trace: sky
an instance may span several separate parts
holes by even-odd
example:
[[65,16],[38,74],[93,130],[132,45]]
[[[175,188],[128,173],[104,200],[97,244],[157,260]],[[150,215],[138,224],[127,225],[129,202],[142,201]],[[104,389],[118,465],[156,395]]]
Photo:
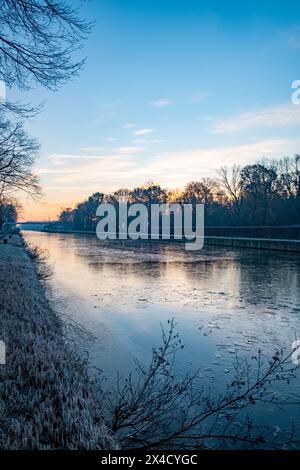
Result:
[[62,207],[72,207],[96,191],[107,192],[126,187],[131,188],[152,180],[168,188],[181,188],[189,181],[216,174],[216,169],[223,165],[253,163],[263,157],[275,158],[300,152],[300,106],[292,102],[292,82],[300,78],[300,2],[287,0],[280,1],[148,0],[91,0],[83,4],[81,16],[96,23],[81,54],[87,57],[86,64],[78,76],[55,93],[38,88],[22,94],[23,101],[44,102],[44,110],[27,124],[25,128],[41,142],[41,153],[35,165],[35,171],[41,179],[44,195],[39,203],[23,197],[23,220],[54,220]]

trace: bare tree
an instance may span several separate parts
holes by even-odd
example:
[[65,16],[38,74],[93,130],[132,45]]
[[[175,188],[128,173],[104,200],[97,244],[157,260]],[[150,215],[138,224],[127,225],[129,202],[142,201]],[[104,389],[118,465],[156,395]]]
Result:
[[163,203],[167,201],[167,191],[158,184],[152,181],[148,181],[145,185],[139,187],[135,187],[131,192],[130,197],[131,202],[141,202],[147,204],[154,204],[152,203],[158,204]]
[[253,165],[246,165],[241,171],[241,181],[243,197],[247,199],[248,209],[252,214],[252,223],[259,225],[266,225],[272,223],[274,218],[273,203],[278,197],[278,176],[276,166],[273,161],[263,159]]
[[279,180],[282,190],[289,198],[300,197],[300,155],[295,155],[293,158],[289,157],[282,157],[277,164],[278,171],[279,175]]
[[84,61],[72,61],[72,54],[81,47],[84,38],[89,29],[89,25],[79,19],[77,11],[71,3],[63,0],[1,0],[0,5],[0,22],[1,26],[0,39],[0,78],[9,86],[16,86],[22,89],[31,87],[31,80],[48,88],[53,89],[76,74]]
[[9,194],[13,191],[22,191],[32,196],[36,196],[40,194],[40,188],[37,176],[32,173],[32,167],[34,160],[39,148],[39,146],[35,139],[28,137],[21,122],[13,123],[3,118],[3,113],[0,113],[0,197]]
[[242,201],[242,196],[241,173],[241,169],[239,165],[233,165],[230,170],[225,166],[221,167],[218,171],[219,177],[219,183],[221,188],[225,193],[227,199],[231,205],[237,217],[238,223],[240,224],[241,211]]
[[[74,6],[74,2],[59,0],[1,0],[0,5],[0,79],[9,87],[16,87],[22,90],[31,88],[35,83],[53,90],[77,74],[85,60],[74,60],[74,54],[83,44],[86,34],[90,30],[90,25],[79,18],[78,11]],[[26,134],[20,122],[15,123],[9,122],[5,116],[8,111],[23,117],[37,112],[41,107],[16,103],[10,103],[0,99],[0,198],[8,192],[21,190],[31,195],[37,196],[40,191],[37,177],[32,173],[32,166],[39,146],[36,141]]]
[[[30,89],[34,84],[39,84],[48,88],[54,90],[71,78],[76,75],[85,60],[74,60],[74,53],[81,48],[91,25],[81,20],[78,15],[78,9],[74,7],[74,2],[59,0],[1,0],[0,5],[0,80],[4,81],[7,87],[16,87],[22,90]],[[38,113],[43,108],[42,104],[33,105],[29,103],[15,102],[0,100],[0,108],[5,111],[23,117],[29,117]]]
[[211,180],[207,178],[203,178],[199,181],[194,181],[187,183],[182,194],[182,198],[185,202],[194,203],[203,203],[207,204],[213,200],[213,194]]
[[0,197],[0,230],[3,223],[13,224],[16,222],[19,215],[22,210],[22,207],[14,198]]
[[300,403],[300,398],[292,400],[285,399],[272,392],[272,385],[277,382],[289,382],[295,375],[296,368],[290,360],[294,350],[289,354],[282,351],[276,352],[266,364],[260,351],[249,363],[246,359],[242,360],[237,357],[234,369],[234,376],[226,391],[221,395],[208,391],[201,384],[198,372],[194,374],[188,374],[179,381],[175,380],[173,367],[176,352],[183,347],[179,338],[174,332],[174,320],[171,320],[167,332],[163,331],[163,343],[161,347],[154,349],[149,367],[145,368],[138,363],[135,371],[125,381],[119,376],[116,394],[109,401],[109,410],[111,417],[110,427],[125,448],[152,448],[219,449],[234,445],[272,448],[298,443],[293,427],[279,436],[270,429],[256,425],[248,413],[248,409],[258,404],[271,403],[278,406],[287,405],[295,402]]

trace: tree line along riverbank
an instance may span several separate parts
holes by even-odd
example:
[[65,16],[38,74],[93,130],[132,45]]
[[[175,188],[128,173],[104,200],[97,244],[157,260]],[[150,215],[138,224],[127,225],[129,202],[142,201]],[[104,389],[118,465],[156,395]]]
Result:
[[[204,235],[204,246],[219,246],[235,248],[257,249],[262,250],[268,250],[300,253],[300,240],[286,239],[259,238],[228,236],[212,236]],[[44,228],[40,231],[48,233],[53,233],[87,235],[96,236],[95,231],[66,230],[62,229],[56,229]],[[181,243],[186,242],[184,238],[181,240],[176,240],[172,239],[168,240],[142,240],[146,243],[148,241],[152,243]]]
[[65,337],[62,322],[50,307],[45,295],[42,284],[38,278],[36,266],[24,249],[22,239],[17,235],[12,235],[5,244],[0,241],[0,339],[6,347],[5,359],[0,366],[0,449],[97,449],[117,448],[116,444],[104,422],[101,396],[101,392],[94,387],[87,370],[85,363],[78,358]]

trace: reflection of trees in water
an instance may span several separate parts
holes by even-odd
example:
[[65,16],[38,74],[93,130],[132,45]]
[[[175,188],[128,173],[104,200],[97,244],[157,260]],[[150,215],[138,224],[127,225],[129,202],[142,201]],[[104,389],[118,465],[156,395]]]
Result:
[[240,264],[241,281],[240,288],[240,294],[241,298],[245,303],[265,305],[276,304],[281,301],[286,301],[299,304],[300,280],[300,257],[294,257],[286,254],[263,252],[251,257],[242,258]]
[[180,282],[188,297],[190,289],[197,289],[197,293],[209,296],[211,293],[213,301],[216,293],[223,294],[224,305],[228,297],[238,309],[240,304],[249,305],[271,306],[282,302],[298,304],[297,294],[300,290],[300,258],[292,255],[265,251],[236,250],[220,249],[206,249],[192,254],[184,250],[183,246],[157,243],[126,241],[100,241],[92,237],[88,237],[83,241],[81,237],[79,244],[73,243],[75,256],[97,273],[101,273],[106,278],[119,278],[121,283],[127,275],[133,283],[143,279],[147,282],[152,279],[161,279],[169,282],[167,287],[172,289],[172,282],[177,289]]
[[[155,303],[161,305],[165,302],[167,307],[176,304],[177,312],[189,313],[195,306],[195,315],[187,316],[185,325],[193,327],[193,334],[187,336],[187,359],[189,364],[197,365],[201,351],[201,341],[203,330],[197,330],[197,325],[201,323],[209,327],[208,323],[213,319],[217,327],[211,326],[212,334],[205,345],[210,343],[216,346],[216,352],[219,353],[218,366],[205,359],[205,367],[212,367],[206,375],[224,373],[224,367],[228,367],[228,374],[232,372],[228,362],[234,356],[230,353],[237,348],[242,357],[250,358],[261,346],[264,353],[270,353],[278,345],[287,344],[284,337],[291,332],[290,324],[280,328],[281,315],[268,317],[259,314],[264,311],[261,307],[267,306],[276,301],[279,307],[282,299],[280,293],[276,295],[276,290],[286,291],[285,297],[290,299],[293,288],[296,294],[299,290],[299,271],[300,259],[287,254],[241,250],[210,248],[197,253],[186,253],[182,246],[142,243],[144,244],[111,242],[102,243],[92,237],[72,236],[67,235],[64,240],[57,238],[54,244],[60,247],[59,257],[66,257],[66,264],[72,256],[80,278],[80,271],[82,267],[83,282],[90,282],[84,295],[99,294],[100,307],[113,307],[109,311],[117,316],[109,315],[110,326],[117,324],[120,330],[124,330],[122,339],[133,334],[139,337],[134,346],[134,353],[138,356],[140,344],[143,343],[143,354],[147,343],[150,349],[154,343],[153,321],[164,321],[164,311],[156,307]],[[263,421],[269,423],[274,418],[279,426],[286,423],[291,415],[285,413],[281,421],[278,414],[272,414],[262,407]],[[151,300],[146,311],[135,312],[137,301]],[[157,421],[152,426],[149,422],[149,435],[157,438],[157,433],[152,432]],[[147,332],[135,327],[139,322],[146,326]],[[172,422],[177,410],[173,415],[167,415],[166,419]],[[260,422],[260,407],[254,416]],[[145,394],[142,398],[146,401],[154,395]],[[114,424],[116,433],[120,434],[118,422]],[[288,315],[292,321],[297,321],[296,315]],[[279,337],[275,347],[273,340],[275,334]],[[174,312],[169,307],[166,314],[171,316]],[[126,418],[125,428],[131,427]],[[140,408],[142,412],[147,411],[147,406]],[[223,440],[223,435],[219,434],[218,441]],[[289,314],[288,307],[282,313]],[[253,304],[256,296],[258,305]],[[110,364],[115,365],[110,357]],[[292,393],[296,391],[293,384]],[[273,335],[266,336],[270,331]],[[220,381],[223,388],[222,376]],[[244,338],[242,332],[246,333]]]
[[111,272],[112,276],[117,273],[131,275],[136,275],[147,278],[153,276],[158,276],[165,277],[176,274],[180,277],[189,277],[191,281],[206,280],[217,275],[224,267],[228,268],[228,264],[232,263],[232,259],[217,258],[212,257],[208,254],[203,255],[186,253],[182,246],[178,246],[164,245],[160,243],[153,243],[109,241],[100,242],[90,241],[86,252],[82,252],[82,246],[75,246],[75,253],[81,260],[85,260],[90,267],[98,271],[103,271]]

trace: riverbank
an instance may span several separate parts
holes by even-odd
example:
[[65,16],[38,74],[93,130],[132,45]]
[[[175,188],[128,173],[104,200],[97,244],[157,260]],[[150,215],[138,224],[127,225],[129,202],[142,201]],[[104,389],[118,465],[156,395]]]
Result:
[[205,239],[205,246],[221,246],[235,248],[244,248],[251,249],[268,250],[279,251],[292,252],[296,252],[300,253],[300,240],[278,239],[255,238],[235,237],[218,237],[207,236]]
[[43,287],[38,279],[35,265],[25,252],[20,239],[17,235],[13,235],[6,244],[0,243],[0,338],[6,345],[6,364],[0,364],[0,449],[100,449],[117,448],[104,423],[101,394],[92,384],[85,363],[79,359],[69,345],[64,335],[61,321],[51,309],[45,296]]
[[[204,246],[220,246],[236,248],[243,248],[265,250],[270,250],[292,252],[296,252],[300,253],[300,240],[282,239],[255,238],[239,237],[205,236]],[[58,231],[52,230],[42,230],[43,233],[52,233],[71,234],[92,235],[96,236],[95,231],[72,231],[62,230]],[[157,242],[162,243],[182,243],[186,240],[149,240],[153,243]]]

